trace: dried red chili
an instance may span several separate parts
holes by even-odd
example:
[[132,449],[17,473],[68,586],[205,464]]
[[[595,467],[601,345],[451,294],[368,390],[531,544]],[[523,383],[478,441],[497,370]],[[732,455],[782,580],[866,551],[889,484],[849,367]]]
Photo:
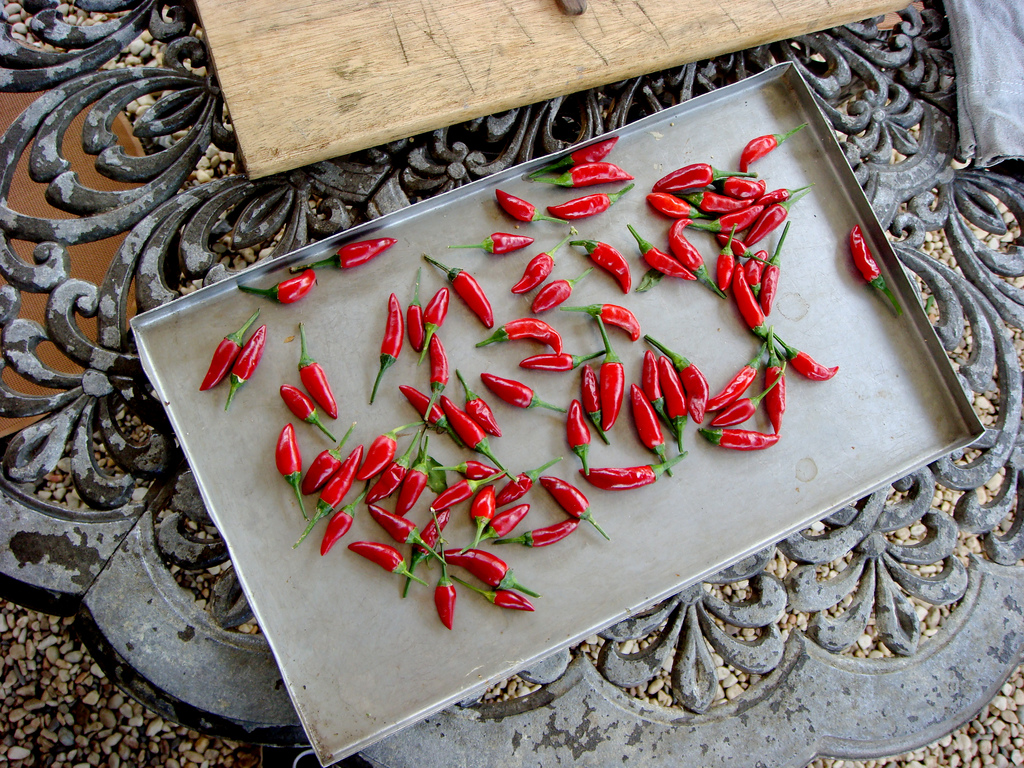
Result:
[[593,271],[592,266],[574,279],[570,280],[561,279],[546,284],[536,295],[531,305],[531,312],[538,313],[548,311],[565,302],[571,295],[577,283],[583,279]]
[[579,400],[574,399],[571,403],[567,413],[566,426],[567,441],[571,449],[580,459],[584,473],[589,472],[588,461],[588,455],[591,439],[591,434],[584,418],[582,406]]
[[663,472],[667,472],[676,464],[686,457],[685,452],[668,460],[657,464],[628,467],[598,468],[592,468],[590,474],[584,476],[594,486],[603,490],[615,491],[622,490],[630,490],[654,483]]
[[567,171],[557,176],[550,178],[532,177],[534,181],[548,183],[566,187],[582,187],[624,181],[631,181],[635,178],[614,164],[605,162],[592,162],[573,166]]
[[304,474],[302,480],[301,489],[303,494],[308,495],[314,493],[322,488],[340,468],[342,464],[341,450],[354,429],[355,423],[353,423],[340,442],[335,448],[325,450],[316,456]]
[[267,289],[256,288],[239,284],[238,289],[245,292],[266,297],[283,304],[294,303],[305,297],[316,283],[316,273],[310,268],[295,277],[286,279]]
[[243,346],[232,367],[229,379],[230,387],[224,411],[227,411],[238,389],[251,378],[262,357],[265,347],[267,331],[266,325],[261,325]]
[[[650,336],[645,334],[645,340],[669,358],[678,373],[688,401],[687,406],[690,415],[698,425],[703,421],[709,390],[707,380],[697,367],[684,357],[672,351]],[[664,379],[662,383],[664,388]]]
[[487,457],[503,471],[508,471],[495,457],[483,430],[475,420],[456,406],[450,399],[442,395],[440,400],[443,410],[447,416],[452,427],[464,443],[471,449]]
[[602,427],[602,418],[600,394],[600,389],[597,375],[591,366],[587,365],[582,367],[581,392],[581,400],[585,411],[603,442],[609,445],[609,441]]
[[692,272],[700,282],[724,299],[725,295],[711,278],[705,265],[702,256],[698,250],[685,236],[684,229],[695,222],[683,218],[675,221],[670,229],[668,238],[671,252],[681,264]]
[[767,448],[778,442],[779,433],[768,434],[750,430],[732,428],[720,429],[706,429],[702,428],[697,431],[710,442],[721,447],[736,450],[759,450]]
[[356,267],[368,262],[398,242],[392,238],[383,238],[361,241],[347,244],[341,247],[335,255],[321,261],[306,265],[290,267],[290,271],[294,273],[302,271],[306,269],[333,266],[345,269]]
[[[367,490],[364,486],[363,491],[349,504],[338,510],[330,519],[321,541],[320,552],[321,556],[325,556],[335,544],[350,530],[353,520],[353,512],[363,499]],[[311,523],[293,548],[297,546],[312,529],[315,524]],[[323,513],[328,514],[329,509]]]
[[395,548],[383,543],[366,541],[357,541],[348,545],[348,549],[362,556],[392,573],[405,576],[422,584],[428,586],[426,582],[410,572],[401,553]]
[[486,401],[469,388],[460,372],[456,369],[456,374],[465,392],[465,410],[480,426],[487,433],[496,437],[501,437],[502,433],[492,410]]
[[371,392],[370,405],[374,401],[378,387],[385,371],[393,365],[397,360],[403,344],[405,333],[402,310],[397,296],[391,292],[388,302],[388,308],[385,329],[380,349],[380,366]]
[[529,547],[542,547],[551,545],[566,538],[575,531],[579,524],[579,520],[571,518],[558,523],[533,530],[514,538],[506,538],[495,540],[495,544],[519,543]]
[[669,357],[662,356],[657,361],[660,385],[665,398],[665,413],[676,437],[679,453],[684,453],[683,444],[684,429],[688,418],[688,405],[683,387],[676,370]]
[[603,160],[611,151],[618,139],[614,137],[579,149],[547,166],[530,174],[531,178],[575,165],[593,163]]
[[602,319],[597,317],[598,325],[605,347],[606,353],[600,369],[600,373],[601,429],[605,433],[612,428],[617,419],[621,407],[624,394],[624,368],[622,362],[611,346]]
[[605,303],[571,307],[560,307],[561,311],[585,312],[595,318],[599,318],[607,325],[612,325],[624,330],[630,335],[631,341],[637,341],[641,334],[640,324],[633,312],[619,305]]
[[548,251],[539,254],[531,259],[527,265],[521,278],[511,289],[512,294],[519,294],[526,293],[542,283],[552,272],[554,265],[553,254],[563,245],[579,233],[572,227],[570,233],[555,246]]
[[628,186],[612,194],[598,193],[576,198],[554,206],[546,207],[549,213],[564,220],[575,220],[589,217],[602,213],[618,201],[621,197],[634,188],[635,184],[629,184]]
[[628,264],[622,254],[609,244],[591,240],[575,240],[570,242],[570,245],[585,248],[590,257],[594,262],[613,276],[624,294],[628,294],[632,286],[631,276]]
[[418,363],[421,364],[427,353],[427,346],[431,338],[444,322],[447,314],[450,298],[448,287],[443,287],[433,296],[424,309],[424,338]]
[[463,568],[485,583],[500,590],[517,590],[533,597],[540,597],[540,595],[522,585],[516,578],[513,572],[502,559],[486,551],[478,549],[470,549],[463,551],[453,549],[444,551],[444,558],[448,564]]
[[779,226],[786,220],[790,208],[810,191],[806,189],[788,199],[767,207],[750,228],[744,240],[748,248],[758,242]]
[[562,456],[547,462],[539,467],[520,474],[506,484],[498,493],[496,499],[496,504],[499,508],[522,498],[532,487],[544,471],[562,460]]
[[881,273],[876,261],[870,251],[859,225],[855,224],[849,235],[849,246],[854,263],[865,281],[888,298],[898,316],[902,315],[902,309],[894,294],[890,289]]
[[413,299],[407,308],[406,317],[406,325],[410,346],[417,352],[422,352],[425,340],[424,315],[423,308],[420,303],[419,294],[421,267],[417,271]]
[[478,244],[458,245],[448,245],[448,249],[481,249],[496,255],[503,255],[526,247],[534,242],[533,238],[523,235],[495,232]]
[[541,354],[528,357],[519,362],[519,366],[524,369],[560,372],[567,372],[573,370],[586,361],[604,354],[604,350],[584,356],[572,355],[568,353],[556,354]]
[[[655,247],[649,242],[643,239],[631,225],[627,225],[630,232],[634,235],[643,258],[650,268],[661,274],[686,280],[696,280],[697,276],[675,258]],[[680,219],[676,223],[687,220]]]
[[556,218],[544,214],[537,211],[536,207],[527,201],[512,195],[497,188],[495,193],[498,204],[503,210],[515,219],[523,222],[548,221],[566,223],[563,219]]
[[763,157],[772,151],[788,138],[805,127],[808,123],[804,123],[782,134],[772,134],[756,137],[748,142],[741,153],[739,166],[742,171],[746,171],[751,163]]
[[338,418],[338,406],[322,366],[308,354],[304,323],[299,325],[301,351],[298,366],[299,376],[306,390],[316,403],[322,408],[324,412],[333,419]]
[[746,176],[756,176],[756,174],[741,172],[737,173],[719,170],[706,163],[696,163],[677,169],[658,180],[652,187],[652,192],[661,192],[677,194],[697,191],[712,184],[715,180],[733,176],[741,177]]
[[487,387],[506,403],[521,408],[531,408],[540,407],[559,412],[566,413],[565,409],[547,402],[537,397],[533,389],[523,383],[484,372],[479,375],[481,379]]
[[305,510],[300,487],[302,468],[301,454],[292,424],[288,422],[282,430],[277,441],[275,452],[275,458],[276,466],[279,472],[293,489],[304,518],[309,519]]
[[244,337],[249,328],[255,321],[259,314],[258,308],[239,329],[225,336],[218,345],[212,357],[210,365],[199,389],[205,391],[216,386],[226,377],[241,353]]
[[521,318],[509,322],[500,327],[491,336],[475,345],[480,347],[495,343],[525,339],[535,340],[550,347],[555,354],[562,354],[562,338],[553,327],[542,320],[534,318]]
[[526,611],[534,611],[534,608],[527,598],[513,591],[501,589],[495,590],[485,590],[475,586],[457,577],[451,577],[457,582],[483,596],[490,602],[496,606],[510,609]]
[[577,488],[571,484],[559,478],[552,476],[542,476],[540,480],[541,485],[545,488],[563,510],[572,517],[589,522],[607,540],[611,539],[595,520],[590,510],[590,504],[585,495]]
[[494,319],[492,307],[483,289],[475,278],[468,272],[459,268],[450,268],[432,259],[424,254],[423,258],[432,265],[445,272],[447,279],[451,282],[456,293],[487,328],[493,327]]
[[419,422],[413,422],[393,429],[376,437],[370,445],[366,452],[366,456],[356,475],[356,479],[362,481],[370,479],[380,473],[394,458],[397,448],[397,435],[406,429],[418,426]]
[[302,390],[290,385],[281,385],[279,392],[288,409],[298,418],[317,427],[333,442],[337,442],[337,440],[322,422],[312,400]]
[[706,411],[719,411],[743,395],[755,379],[760,361],[768,345],[763,343],[754,357],[735,374],[717,394],[707,400]]

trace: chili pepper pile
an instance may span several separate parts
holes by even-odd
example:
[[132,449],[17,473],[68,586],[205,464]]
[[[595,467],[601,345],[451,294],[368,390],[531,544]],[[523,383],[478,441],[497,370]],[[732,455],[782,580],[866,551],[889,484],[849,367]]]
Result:
[[[518,543],[530,548],[563,547],[584,536],[611,538],[597,522],[584,487],[617,492],[645,487],[666,476],[682,476],[688,422],[709,444],[732,450],[765,450],[780,441],[788,366],[810,381],[826,381],[838,373],[778,336],[770,319],[774,300],[785,277],[784,244],[793,207],[810,189],[774,189],[745,169],[794,133],[752,138],[733,172],[698,162],[675,169],[653,184],[649,195],[624,196],[634,185],[582,195],[570,191],[544,215],[534,203],[499,189],[491,203],[510,228],[530,227],[531,236],[494,231],[472,245],[448,243],[448,249],[480,249],[455,267],[421,254],[438,271],[417,269],[412,300],[403,310],[401,295],[387,289],[368,328],[384,330],[378,359],[361,362],[378,373],[370,391],[350,393],[373,402],[380,388],[397,387],[413,409],[407,414],[381,414],[387,423],[419,419],[387,430],[343,456],[341,443],[321,451],[304,473],[296,427],[289,422],[279,433],[275,458],[277,469],[293,490],[305,525],[296,547],[327,517],[319,552],[326,556],[349,531],[356,515],[374,520],[377,540],[351,541],[347,549],[409,583],[427,584],[417,565],[438,562],[433,598],[443,627],[455,628],[457,584],[500,607],[532,612],[538,593],[524,587],[507,562],[489,550],[491,544]],[[635,262],[647,269],[635,292],[651,291],[666,277],[682,280],[734,304],[737,327],[747,326],[756,355],[739,363],[728,381],[710,383],[695,361],[660,340],[677,329],[645,328],[627,306]],[[502,423],[515,409],[534,409],[531,417],[556,428],[579,461],[556,466],[562,458],[538,456],[536,469],[512,468],[502,461]],[[615,138],[580,149],[529,178],[569,189],[634,181],[630,173],[611,162]],[[336,442],[320,417],[337,419],[340,411],[323,369],[311,357],[302,323],[299,370],[304,392],[292,383],[280,382],[281,394],[291,412]],[[244,341],[255,314],[221,342],[200,388],[209,390],[230,373],[231,397],[255,371],[266,337],[266,325]],[[391,248],[397,241],[385,238],[352,245],[269,289],[249,289],[282,303],[296,303],[314,288],[317,267],[353,268]],[[516,350],[526,382],[488,370],[466,371],[466,353],[498,342]],[[612,232],[602,225],[602,213],[613,205],[639,212],[648,204],[665,223],[662,230]],[[636,444],[651,454],[650,464],[596,467],[591,434],[610,447]],[[856,227],[847,245],[863,278],[897,305]],[[470,312],[475,326],[496,331],[471,338],[449,336],[444,324],[449,312]],[[586,285],[602,282],[607,301],[566,307],[575,285],[594,270]],[[520,297],[521,314],[496,319],[490,298],[501,292]],[[591,334],[591,348],[566,352],[561,332],[570,324]],[[518,281],[500,283],[487,270],[494,259],[517,259]],[[535,393],[554,391],[558,375],[577,382],[569,399],[548,403]],[[431,455],[428,430],[438,433],[432,444],[463,452],[463,461],[445,466]],[[561,517],[533,527],[525,523],[532,506]],[[769,431],[744,426],[763,404]],[[566,244],[564,276],[554,279],[556,251]],[[755,252],[749,247],[778,231],[782,233],[771,247]],[[311,516],[302,496],[319,494]],[[398,365],[406,335],[413,350]],[[549,249],[533,255],[529,249],[539,239]],[[441,275],[461,300],[453,305]],[[355,483],[360,485],[356,499],[345,503]],[[452,368],[461,386],[448,387]],[[420,289],[433,298],[420,306]],[[393,512],[381,506],[393,498]]]

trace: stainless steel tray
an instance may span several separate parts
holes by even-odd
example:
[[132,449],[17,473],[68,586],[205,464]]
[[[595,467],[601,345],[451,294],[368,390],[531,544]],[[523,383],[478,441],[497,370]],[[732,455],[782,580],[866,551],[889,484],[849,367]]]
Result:
[[[143,363],[174,426],[320,761],[337,760],[735,562],[838,508],[972,441],[983,431],[865,197],[797,71],[785,65],[626,126],[611,159],[636,175],[636,189],[599,217],[576,223],[582,237],[607,240],[631,258],[635,285],[644,271],[626,224],[661,246],[669,225],[643,199],[653,182],[671,169],[699,160],[730,169],[748,138],[809,122],[809,126],[755,166],[773,188],[815,185],[813,193],[793,208],[774,322],[779,336],[841,371],[831,382],[813,383],[791,373],[783,439],[767,452],[748,454],[714,448],[688,428],[687,457],[672,477],[641,490],[620,494],[596,491],[579,478],[557,413],[515,410],[491,398],[505,433],[492,447],[515,472],[530,468],[553,456],[567,456],[552,472],[579,484],[611,541],[584,525],[569,541],[550,549],[501,548],[523,582],[543,593],[533,614],[499,610],[466,591],[460,593],[453,632],[438,622],[430,590],[421,587],[399,600],[401,582],[345,550],[343,541],[326,558],[318,555],[318,531],[298,550],[291,549],[304,524],[289,489],[274,470],[273,447],[282,424],[293,419],[276,392],[281,382],[297,383],[297,322],[305,322],[312,351],[324,366],[340,399],[339,435],[356,420],[353,446],[416,416],[396,389],[403,382],[426,389],[427,365],[417,368],[409,347],[385,378],[375,407],[366,404],[377,366],[387,295],[394,290],[407,303],[422,252],[473,272],[487,289],[499,324],[528,313],[529,299],[508,293],[530,257],[561,240],[565,227],[541,222],[519,228],[537,239],[533,247],[507,256],[445,249],[446,244],[474,242],[495,231],[517,231],[493,201],[496,186],[542,206],[586,193],[526,181],[525,174],[545,164],[542,159],[479,181],[306,248],[137,317],[132,322]],[[757,349],[733,306],[695,283],[667,279],[649,293],[624,295],[600,269],[576,287],[573,304],[607,301],[628,305],[651,333],[698,364],[717,390]],[[477,375],[484,370],[530,382],[545,400],[565,404],[578,395],[579,374],[534,374],[517,368],[519,359],[544,350],[526,341],[474,348],[488,333],[456,297],[441,333],[452,361],[486,397]],[[237,291],[236,283],[272,285],[290,265],[328,255],[342,243],[378,233],[396,237],[400,244],[368,265],[347,272],[324,270],[313,293],[297,305],[283,306]],[[238,326],[257,306],[270,334],[264,361],[226,414],[222,388],[202,395],[197,390],[212,351],[225,332]],[[859,279],[848,258],[845,236],[859,222],[906,311],[900,318]],[[593,466],[650,463],[651,457],[634,439],[627,406],[612,433],[612,446],[592,445]],[[600,340],[585,315],[549,314],[573,354],[598,350]],[[612,329],[612,342],[626,364],[627,381],[638,381],[643,345]],[[564,518],[545,493],[537,489],[525,530]],[[566,246],[556,254],[556,277],[574,277],[588,265],[587,257]],[[306,464],[330,443],[316,429],[297,424]],[[363,510],[345,541],[384,538]],[[472,525],[460,506],[446,535],[452,543],[468,542]],[[443,276],[425,265],[421,293],[424,303],[443,283]],[[467,456],[436,435],[430,449],[443,462]],[[693,234],[712,270],[718,248],[709,235]],[[410,517],[422,525],[427,519],[425,499]]]

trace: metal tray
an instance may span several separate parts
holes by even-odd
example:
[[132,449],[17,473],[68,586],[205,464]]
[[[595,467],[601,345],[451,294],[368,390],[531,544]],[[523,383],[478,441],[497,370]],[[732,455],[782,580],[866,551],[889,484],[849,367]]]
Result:
[[[973,440],[983,431],[897,259],[799,72],[785,64],[621,128],[612,159],[636,176],[636,189],[599,217],[577,223],[581,237],[610,241],[632,260],[635,284],[644,271],[626,224],[662,247],[669,223],[645,204],[652,182],[674,168],[699,160],[733,168],[747,139],[807,122],[810,126],[755,166],[773,188],[815,185],[813,193],[793,207],[774,322],[778,335],[841,371],[833,380],[816,384],[791,373],[783,439],[769,451],[749,454],[713,448],[688,427],[688,455],[672,477],[628,494],[596,491],[580,479],[558,414],[509,408],[491,397],[505,433],[492,447],[515,472],[566,455],[552,472],[579,484],[611,541],[584,525],[566,543],[550,549],[501,548],[522,582],[544,593],[532,614],[497,609],[467,591],[460,591],[454,632],[438,622],[430,590],[421,587],[399,600],[401,582],[339,546],[321,558],[317,532],[297,551],[291,547],[304,525],[290,490],[274,470],[273,447],[282,424],[293,419],[276,393],[281,382],[297,383],[297,323],[305,322],[312,351],[324,366],[339,396],[338,436],[355,420],[354,446],[416,416],[396,389],[401,382],[427,389],[427,365],[417,368],[409,348],[387,374],[374,407],[368,406],[389,292],[408,302],[422,252],[473,272],[493,302],[497,324],[528,314],[529,299],[508,293],[530,257],[561,240],[566,228],[548,222],[518,226],[537,239],[533,247],[505,256],[445,248],[517,227],[493,202],[496,186],[543,206],[585,193],[529,182],[524,175],[548,162],[545,158],[473,183],[275,260],[134,318],[132,324],[143,364],[165,406],[317,755],[325,763],[339,759],[645,607]],[[578,285],[572,303],[617,302],[633,308],[645,329],[701,366],[714,391],[753,355],[757,342],[743,327],[732,301],[722,301],[696,283],[667,279],[649,293],[623,295],[608,275],[598,270]],[[452,361],[486,397],[477,374],[487,371],[528,381],[548,401],[565,404],[578,395],[579,374],[532,373],[517,368],[519,359],[544,350],[527,341],[474,348],[488,333],[455,297],[441,333]],[[236,290],[236,283],[272,285],[293,265],[331,253],[340,243],[379,233],[394,236],[400,243],[380,258],[353,271],[323,270],[313,294],[295,306],[281,306]],[[270,332],[266,354],[255,376],[225,414],[223,389],[197,392],[211,352],[225,332],[238,326],[257,306]],[[847,253],[846,234],[859,222],[906,312],[900,319],[855,273]],[[634,440],[627,403],[608,448],[595,442],[590,453],[593,466],[650,463],[652,457]],[[600,339],[586,316],[556,312],[549,316],[574,354],[597,351]],[[638,381],[643,348],[613,328],[612,341],[626,365],[627,381]],[[538,488],[524,531],[564,519],[547,494]],[[555,277],[574,277],[590,263],[584,254],[567,246],[556,254]],[[330,445],[315,428],[297,424],[305,461]],[[445,536],[454,544],[468,542],[472,525],[460,506]],[[384,537],[363,510],[345,541]],[[439,460],[456,462],[467,455],[436,435],[429,445]],[[443,276],[424,264],[423,303],[444,283]],[[709,235],[693,235],[712,269],[718,247]],[[425,499],[409,516],[421,525],[428,520]],[[454,376],[449,389],[462,398]]]

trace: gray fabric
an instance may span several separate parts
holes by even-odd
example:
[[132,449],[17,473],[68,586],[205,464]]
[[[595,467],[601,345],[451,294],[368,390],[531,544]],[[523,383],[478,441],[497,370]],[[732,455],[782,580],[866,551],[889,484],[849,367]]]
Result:
[[945,0],[951,34],[956,76],[960,150],[965,158],[973,154],[976,166],[988,166],[1005,159],[1024,157],[1024,0]]

